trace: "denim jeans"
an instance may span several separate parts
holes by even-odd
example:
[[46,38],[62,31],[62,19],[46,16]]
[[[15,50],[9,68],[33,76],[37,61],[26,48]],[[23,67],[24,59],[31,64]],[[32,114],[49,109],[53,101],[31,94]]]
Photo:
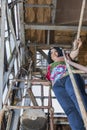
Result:
[[[69,76],[67,76],[61,79],[57,80],[53,87],[53,90],[55,95],[57,99],[64,111],[67,116],[70,126],[72,130],[85,130],[83,121],[81,115],[80,111],[76,98],[73,88],[71,81]],[[74,77],[76,82],[81,94],[82,99],[84,103],[84,105],[87,111],[87,96],[85,92],[85,87],[84,89],[85,85],[84,82],[82,78],[79,74],[75,74]]]

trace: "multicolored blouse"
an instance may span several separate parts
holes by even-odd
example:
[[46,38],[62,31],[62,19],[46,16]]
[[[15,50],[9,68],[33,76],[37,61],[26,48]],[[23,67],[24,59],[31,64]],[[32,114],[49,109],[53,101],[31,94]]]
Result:
[[49,65],[47,69],[47,71],[46,78],[52,82],[52,86],[58,79],[60,79],[68,74],[68,73],[65,62],[63,61],[59,61],[61,62],[54,62]]

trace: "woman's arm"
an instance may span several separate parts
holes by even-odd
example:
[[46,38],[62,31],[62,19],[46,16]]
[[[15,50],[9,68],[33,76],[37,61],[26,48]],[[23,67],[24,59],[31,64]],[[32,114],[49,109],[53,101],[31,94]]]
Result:
[[73,60],[78,56],[80,47],[81,47],[82,43],[81,39],[77,39],[79,40],[75,40],[73,43],[73,48],[71,52],[70,53],[70,58]]

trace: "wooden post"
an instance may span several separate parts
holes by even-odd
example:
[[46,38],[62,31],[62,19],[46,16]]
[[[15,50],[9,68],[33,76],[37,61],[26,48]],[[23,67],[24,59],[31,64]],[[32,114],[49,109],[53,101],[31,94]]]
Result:
[[86,130],[87,130],[87,115],[83,102],[81,97],[80,94],[78,87],[75,80],[71,69],[70,66],[67,62],[67,60],[65,56],[64,51],[63,52],[63,53],[65,61],[69,74],[73,87],[77,100],[81,113],[82,117]]
[[6,12],[5,14],[6,4],[6,0],[3,0],[1,3],[1,34],[0,47],[0,109],[2,109],[2,102],[3,88],[3,75],[4,69],[3,71],[4,66],[3,68],[4,62],[4,49],[5,35],[5,20]]
[[84,11],[86,3],[86,0],[83,0],[82,5],[80,16],[79,24],[77,34],[77,40],[80,36],[81,28],[83,19]]

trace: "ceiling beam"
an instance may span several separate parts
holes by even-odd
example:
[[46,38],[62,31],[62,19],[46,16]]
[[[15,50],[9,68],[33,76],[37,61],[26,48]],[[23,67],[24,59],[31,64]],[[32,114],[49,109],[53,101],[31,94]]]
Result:
[[51,45],[40,43],[41,44],[32,43],[28,45],[30,46],[28,47],[35,47],[35,45],[37,49],[49,49],[51,47],[56,47],[67,48],[68,49],[72,47],[72,44],[68,43],[70,44],[65,43],[65,44],[58,43],[50,44]]
[[[45,24],[25,24],[25,29],[29,29],[42,30],[52,30],[65,31],[77,31],[78,30],[78,26],[67,26],[61,25],[47,24],[49,25]],[[82,31],[87,31],[87,26],[82,26]]]

